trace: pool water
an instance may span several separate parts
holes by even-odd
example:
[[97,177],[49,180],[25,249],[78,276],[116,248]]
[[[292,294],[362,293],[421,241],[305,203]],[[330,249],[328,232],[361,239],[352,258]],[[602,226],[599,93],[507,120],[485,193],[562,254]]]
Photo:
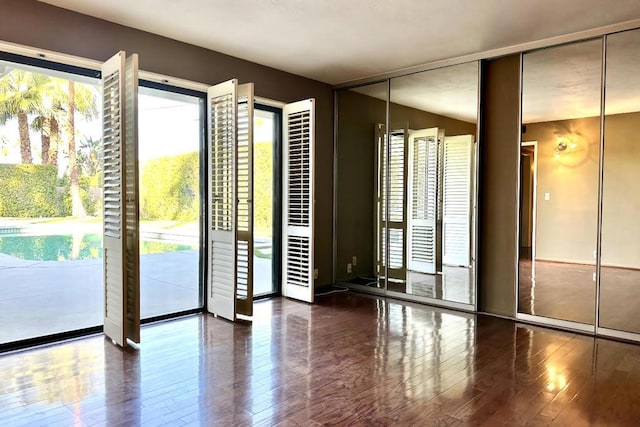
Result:
[[[44,261],[60,261],[86,259],[96,259],[102,257],[102,234],[80,234],[78,235],[53,235],[31,236],[0,236],[0,253],[8,255],[25,260]],[[140,248],[140,254],[149,254],[180,251],[197,249],[197,246],[157,241],[148,241],[142,240]]]

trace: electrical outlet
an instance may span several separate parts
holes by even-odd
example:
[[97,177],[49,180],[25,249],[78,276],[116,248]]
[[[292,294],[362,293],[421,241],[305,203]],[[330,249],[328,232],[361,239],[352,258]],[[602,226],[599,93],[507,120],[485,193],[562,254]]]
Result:
[[353,264],[349,263],[347,265],[347,273],[351,273],[352,271],[352,265]]
[[352,264],[353,266],[357,266],[357,256],[353,256],[352,259]]
[[314,269],[314,279],[316,279],[317,280],[319,276],[319,272],[318,269]]

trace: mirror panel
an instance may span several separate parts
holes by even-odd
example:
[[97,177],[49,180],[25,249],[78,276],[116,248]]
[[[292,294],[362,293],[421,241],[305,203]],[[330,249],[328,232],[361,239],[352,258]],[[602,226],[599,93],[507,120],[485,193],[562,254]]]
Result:
[[384,252],[379,244],[385,242],[380,239],[378,227],[378,215],[383,209],[381,173],[379,169],[380,159],[385,158],[384,149],[388,85],[387,81],[356,88],[336,91],[338,113],[337,133],[336,238],[336,283],[383,290],[385,274],[381,257]]
[[602,40],[598,39],[531,52],[523,55],[521,163],[519,291],[518,312],[550,318],[594,325],[596,289],[596,256],[598,221],[599,150],[600,142],[600,108]]
[[603,176],[602,233],[600,291],[600,327],[628,332],[640,333],[640,227],[640,192],[637,188],[640,182],[640,29],[607,36],[606,64]]
[[388,211],[380,214],[379,235],[388,238],[388,290],[417,296],[469,304],[475,304],[475,290],[473,277],[473,233],[475,189],[475,146],[478,109],[478,62],[472,62],[390,79],[388,170],[383,162],[382,171],[387,173],[377,181],[388,184]]

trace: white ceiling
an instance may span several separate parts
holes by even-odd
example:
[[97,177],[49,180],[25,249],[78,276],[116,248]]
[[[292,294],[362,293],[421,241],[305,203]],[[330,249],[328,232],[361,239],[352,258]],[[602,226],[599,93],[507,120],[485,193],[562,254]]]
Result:
[[640,0],[481,0],[386,0],[135,0],[44,0],[44,2],[189,43],[332,84],[345,82],[411,66],[594,28],[601,26],[640,18]]

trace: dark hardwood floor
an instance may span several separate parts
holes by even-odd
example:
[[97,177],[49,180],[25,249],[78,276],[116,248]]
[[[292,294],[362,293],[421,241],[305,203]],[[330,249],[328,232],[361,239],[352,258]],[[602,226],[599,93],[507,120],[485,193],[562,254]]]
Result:
[[140,349],[121,351],[99,335],[53,346],[0,356],[0,425],[102,425],[125,426],[148,425],[417,425],[640,425],[640,346],[523,326],[501,319],[454,312],[349,293],[321,296],[313,306],[282,299],[257,302],[254,324],[233,324],[204,314],[144,327]]

